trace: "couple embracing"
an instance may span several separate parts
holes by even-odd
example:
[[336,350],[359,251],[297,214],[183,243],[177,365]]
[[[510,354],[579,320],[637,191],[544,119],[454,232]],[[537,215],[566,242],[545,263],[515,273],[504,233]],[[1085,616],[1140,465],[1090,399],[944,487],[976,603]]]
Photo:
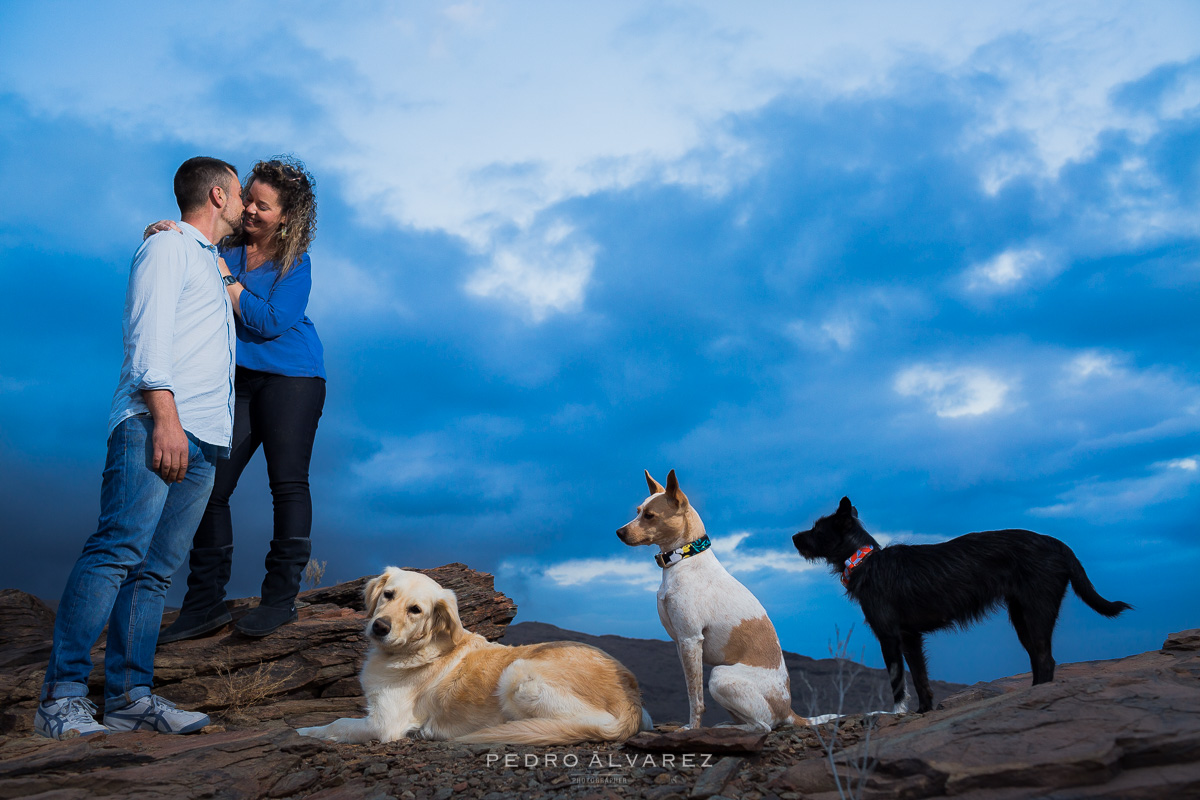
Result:
[[[315,182],[300,162],[283,157],[257,163],[242,185],[232,164],[199,156],[181,164],[173,183],[182,221],[153,223],[132,261],[123,316],[124,360],[111,408],[99,523],[73,567],[57,611],[53,646],[35,719],[35,732],[58,739],[107,731],[154,730],[165,733],[191,733],[210,723],[206,714],[182,710],[152,692],[155,645],[198,636],[231,622],[223,592],[231,572],[233,535],[228,501],[245,466],[261,444],[274,503],[274,530],[260,604],[237,623],[244,635],[263,636],[296,618],[294,602],[310,552],[311,508],[308,474],[312,445],[326,395],[322,344],[305,312],[312,283],[308,248],[316,228]],[[91,647],[107,623],[103,725],[87,697]],[[165,593],[191,548],[187,594],[178,620],[159,635]]]

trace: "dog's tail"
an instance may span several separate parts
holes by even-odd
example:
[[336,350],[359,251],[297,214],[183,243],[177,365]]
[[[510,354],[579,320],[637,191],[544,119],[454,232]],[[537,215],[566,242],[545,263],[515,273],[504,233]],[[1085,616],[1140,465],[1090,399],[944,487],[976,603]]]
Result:
[[488,744],[518,744],[544,746],[576,744],[591,741],[623,741],[638,732],[643,723],[643,709],[639,706],[630,706],[617,717],[605,712],[599,712],[581,717],[567,718],[532,718],[509,721],[495,726],[479,730],[458,738],[460,742]]
[[1074,591],[1084,602],[1101,615],[1111,618],[1116,617],[1124,611],[1133,608],[1130,604],[1120,601],[1110,601],[1099,595],[1087,575],[1081,563],[1071,550],[1064,544],[1065,553],[1068,563],[1070,582]]

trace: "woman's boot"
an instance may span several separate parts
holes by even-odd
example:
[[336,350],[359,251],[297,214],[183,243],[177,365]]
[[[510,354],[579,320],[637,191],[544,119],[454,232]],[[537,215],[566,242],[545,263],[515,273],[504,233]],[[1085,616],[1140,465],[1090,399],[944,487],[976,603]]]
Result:
[[303,571],[309,560],[311,552],[311,539],[306,538],[273,539],[265,563],[267,572],[263,582],[260,604],[239,620],[236,626],[239,631],[249,636],[258,637],[266,636],[283,625],[296,619],[297,613],[294,602],[299,590]]
[[166,629],[160,632],[158,644],[196,638],[216,630],[229,623],[232,618],[225,604],[225,587],[230,577],[232,564],[232,546],[193,548],[190,553],[189,562],[188,589],[178,618]]

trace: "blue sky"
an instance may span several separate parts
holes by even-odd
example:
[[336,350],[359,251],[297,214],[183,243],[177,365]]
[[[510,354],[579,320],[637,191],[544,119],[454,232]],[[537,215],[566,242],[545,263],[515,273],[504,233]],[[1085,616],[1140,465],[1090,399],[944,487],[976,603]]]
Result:
[[[0,323],[0,493],[6,551],[0,582],[54,600],[96,518],[108,407],[120,362],[120,316],[129,260],[147,222],[175,215],[170,176],[192,154],[218,155],[242,167],[284,151],[304,159],[317,178],[320,213],[310,314],[327,348],[328,397],[313,456],[314,554],[339,581],[398,565],[425,567],[458,560],[490,572],[520,606],[519,617],[586,631],[661,638],[651,551],[626,549],[613,534],[644,496],[643,467],[662,480],[675,467],[727,566],[764,601],[786,649],[821,657],[834,633],[858,622],[854,642],[873,666],[880,655],[836,580],[796,557],[788,538],[850,495],[868,529],[887,541],[932,542],[975,530],[1023,526],[1062,538],[1077,552],[1102,595],[1137,606],[1118,620],[1103,620],[1069,594],[1055,642],[1059,662],[1115,657],[1158,647],[1169,632],[1199,625],[1200,326],[1200,8],[1191,3],[752,3],[360,3],[353,14],[324,4],[214,5],[204,20],[153,4],[8,3],[0,12],[0,270],[7,286]],[[930,645],[932,675],[967,682],[1027,671],[1028,663],[1003,615],[969,633],[936,635]],[[231,593],[256,595],[270,526],[269,496],[260,456],[233,498],[238,551]]]

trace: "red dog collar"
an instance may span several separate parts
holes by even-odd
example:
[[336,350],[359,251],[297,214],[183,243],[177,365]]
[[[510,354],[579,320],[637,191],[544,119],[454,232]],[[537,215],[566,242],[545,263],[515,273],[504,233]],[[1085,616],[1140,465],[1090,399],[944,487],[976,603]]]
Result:
[[871,546],[864,546],[854,553],[850,558],[845,561],[845,567],[841,579],[843,586],[848,587],[849,578],[851,571],[861,563],[875,549]]

